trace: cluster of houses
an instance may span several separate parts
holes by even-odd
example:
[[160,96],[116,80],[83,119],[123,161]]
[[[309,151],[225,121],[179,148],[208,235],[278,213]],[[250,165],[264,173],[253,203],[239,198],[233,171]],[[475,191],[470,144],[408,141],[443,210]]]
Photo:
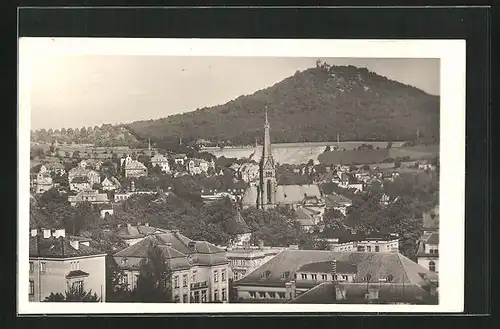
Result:
[[[357,236],[353,233],[351,239],[332,238],[332,249],[328,251],[312,250],[300,250],[298,245],[279,247],[264,246],[261,242],[255,245],[250,242],[251,233],[239,213],[232,225],[237,238],[227,246],[218,246],[206,241],[195,241],[175,230],[158,229],[145,223],[119,225],[110,229],[128,245],[124,249],[115,251],[112,258],[122,273],[120,281],[132,290],[136,288],[141,261],[148,258],[148,252],[153,244],[159,247],[171,271],[171,300],[176,303],[191,303],[230,302],[299,303],[344,303],[435,304],[438,300],[438,232],[425,232],[418,246],[418,264],[399,253],[397,236]],[[67,235],[64,229],[31,229],[29,243],[29,301],[42,301],[52,293],[64,293],[69,287],[77,287],[97,293],[101,302],[106,302],[106,253],[102,252],[92,240],[83,237]],[[230,292],[230,279],[234,288]]]

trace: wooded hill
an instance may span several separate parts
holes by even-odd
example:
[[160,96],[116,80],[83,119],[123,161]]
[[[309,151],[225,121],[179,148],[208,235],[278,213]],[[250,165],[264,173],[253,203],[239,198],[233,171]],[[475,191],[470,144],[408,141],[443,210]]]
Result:
[[253,144],[256,138],[261,141],[266,105],[271,126],[273,142],[335,141],[339,133],[341,140],[412,140],[416,138],[418,130],[419,137],[433,143],[439,142],[439,97],[428,94],[414,87],[390,80],[366,69],[352,66],[331,66],[325,63],[318,63],[316,67],[302,71],[268,88],[258,91],[251,95],[241,96],[223,105],[198,109],[192,112],[175,115],[160,119],[134,122],[128,125],[137,135],[159,139],[167,139],[178,140],[180,136],[184,142],[194,141],[201,138],[219,143],[223,141],[229,141],[233,144],[241,145]]

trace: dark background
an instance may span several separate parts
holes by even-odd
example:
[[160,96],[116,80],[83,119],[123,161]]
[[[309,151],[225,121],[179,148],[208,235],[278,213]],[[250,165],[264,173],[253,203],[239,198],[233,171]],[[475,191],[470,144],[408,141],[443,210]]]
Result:
[[[491,10],[487,8],[385,8],[381,9],[369,8],[266,8],[147,8],[137,9],[95,8],[51,9],[38,7],[19,9],[18,37],[71,37],[202,38],[306,38],[329,39],[467,39],[467,73],[466,182],[466,245],[465,312],[471,314],[486,314],[490,312],[490,233],[491,167],[490,78],[490,55]],[[443,318],[431,317],[412,319],[405,325],[422,327],[424,321],[432,323],[433,327],[442,327]],[[295,324],[324,325],[325,316],[319,317],[293,318]],[[359,324],[370,319],[370,326],[374,325],[375,317],[359,317]],[[204,321],[193,319],[189,326],[207,326]],[[11,300],[15,295],[15,285],[2,285],[11,289]],[[7,224],[15,231],[15,220],[11,217]],[[169,317],[168,322],[170,326],[178,326],[177,321]],[[244,323],[252,322],[249,315],[245,315]],[[42,324],[37,320],[28,326]],[[470,318],[457,318],[457,323]],[[10,267],[12,275],[15,267]]]

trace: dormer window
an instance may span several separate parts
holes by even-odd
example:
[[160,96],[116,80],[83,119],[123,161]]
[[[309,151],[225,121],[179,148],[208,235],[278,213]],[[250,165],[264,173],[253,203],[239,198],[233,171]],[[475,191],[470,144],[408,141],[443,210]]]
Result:
[[286,279],[289,277],[290,273],[291,272],[287,271],[283,273],[282,272],[281,278]]
[[262,272],[261,278],[266,279],[264,278],[268,278],[271,273],[272,272],[268,270],[266,271],[263,273]]

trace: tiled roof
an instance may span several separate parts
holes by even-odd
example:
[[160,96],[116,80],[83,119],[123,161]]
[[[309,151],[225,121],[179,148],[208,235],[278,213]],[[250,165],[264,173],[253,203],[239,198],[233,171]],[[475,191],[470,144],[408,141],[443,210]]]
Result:
[[433,232],[425,241],[425,243],[430,244],[439,244],[439,233],[437,232]]
[[74,271],[70,271],[66,277],[67,279],[76,277],[87,276],[89,275],[89,273],[79,270],[72,270]]
[[[205,241],[194,241],[186,237],[179,233],[173,232],[169,232],[165,233],[160,233],[148,236],[144,239],[122,250],[114,255],[116,257],[139,258],[147,258],[149,247],[152,242],[161,247],[165,257],[183,258],[183,265],[187,255],[193,255],[196,263],[202,265],[211,265],[224,264],[228,262],[225,251]],[[190,247],[189,242],[194,242],[194,247]]]
[[[304,265],[298,269],[298,272],[324,273],[331,273],[331,261],[324,261],[320,262],[309,263]],[[336,264],[336,269],[337,273],[350,273],[357,274],[357,269],[356,265],[347,262],[337,261]]]
[[[295,304],[324,304],[347,303],[367,303],[365,299],[365,295],[367,291],[367,285],[364,283],[349,283],[336,285],[332,282],[326,282],[316,286],[288,303]],[[432,296],[427,290],[415,284],[375,284],[373,287],[379,290],[379,298],[378,303],[401,303],[424,304],[438,304],[438,297]],[[345,300],[336,300],[336,287],[345,288]]]
[[344,205],[348,205],[352,204],[352,200],[349,199],[343,196],[334,194],[336,195],[328,195],[323,198],[325,198],[326,206],[329,207],[334,207],[338,205],[336,204]]
[[56,237],[45,238],[38,236],[30,236],[29,245],[29,257],[40,257],[63,258],[76,257],[80,256],[101,255],[106,253],[94,248],[80,244],[78,249],[73,248],[70,243],[70,239],[64,237],[54,238]]
[[[352,264],[357,266],[356,281],[361,283],[366,275],[370,274],[373,281],[378,282],[378,279],[384,279],[391,275],[394,277],[393,282],[418,283],[424,280],[419,273],[425,274],[429,277],[437,277],[436,274],[413,262],[402,255],[397,253],[341,252],[310,250],[287,250],[282,252],[272,259],[248,275],[237,282],[238,285],[251,285],[284,286],[284,281],[281,277],[282,273],[289,271],[292,275],[305,264],[326,261],[330,261],[334,259],[340,262]],[[269,271],[269,276],[263,279],[261,276],[265,271]]]
[[72,183],[76,184],[79,183],[89,183],[89,181],[87,177],[83,176],[78,176],[74,178],[73,178],[71,182]]
[[146,169],[146,167],[140,162],[136,160],[132,160],[130,163],[126,164],[125,169],[128,170],[142,169]]
[[369,234],[365,234],[361,232],[357,232],[354,234],[352,234],[351,230],[339,228],[335,229],[326,229],[319,233],[318,234],[319,237],[325,238],[338,239],[340,244],[341,243],[354,241],[369,240],[385,240],[385,241],[397,239],[397,237],[390,236],[390,235],[377,232],[372,232]]
[[116,231],[116,233],[119,237],[126,238],[138,238],[145,237],[145,236],[153,234],[158,231],[162,231],[166,232],[167,231],[163,230],[150,226],[141,225],[133,226],[131,224],[130,228],[129,226],[125,226],[120,228]]

